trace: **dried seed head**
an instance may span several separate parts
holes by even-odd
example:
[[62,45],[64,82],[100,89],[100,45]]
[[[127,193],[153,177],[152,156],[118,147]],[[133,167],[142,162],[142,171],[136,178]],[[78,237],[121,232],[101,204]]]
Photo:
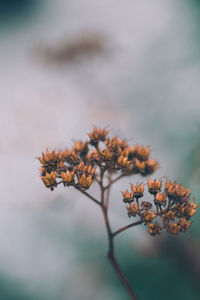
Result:
[[133,193],[134,192],[128,192],[128,190],[127,190],[123,192],[122,193],[123,197],[123,201],[126,203],[131,202],[134,200]]
[[54,172],[52,170],[51,173],[49,173],[47,172],[45,176],[41,176],[42,179],[45,185],[45,186],[49,188],[50,187],[56,186],[56,176]]
[[155,195],[156,194],[160,191],[162,185],[162,181],[160,180],[155,180],[149,179],[147,182],[147,183],[149,190],[150,193]]
[[[197,209],[198,205],[190,201],[190,190],[185,188],[181,185],[177,184],[176,182],[172,183],[168,180],[166,182],[164,186],[164,192],[161,192],[162,184],[161,180],[153,180],[151,179],[147,181],[148,191],[151,194],[155,196],[153,200],[154,206],[150,202],[144,201],[139,202],[136,196],[139,191],[142,198],[144,195],[144,185],[131,185],[131,193],[133,193],[132,204],[127,208],[129,217],[133,217],[137,216],[140,217],[141,222],[148,225],[149,229],[148,231],[151,235],[155,235],[159,233],[164,229],[168,232],[172,234],[176,234],[187,231],[191,224],[190,218],[195,214]],[[162,226],[157,223],[153,223],[154,218],[160,219],[160,223]],[[129,191],[126,191],[127,199],[130,195]],[[136,199],[138,203],[134,203],[134,199]]]
[[146,162],[146,170],[147,174],[151,174],[157,170],[158,168],[158,162],[156,160],[152,159],[148,159]]
[[139,205],[135,203],[131,204],[131,205],[126,207],[128,211],[128,216],[131,217],[131,216],[135,217],[139,212]]
[[123,155],[119,157],[117,161],[118,165],[123,169],[125,169],[129,167],[130,163],[130,161],[128,161],[128,157],[126,156],[125,158]]
[[141,204],[142,209],[144,210],[148,210],[152,208],[152,204],[151,203],[146,201],[142,201]]
[[168,212],[164,214],[164,218],[167,220],[171,221],[174,220],[175,216],[175,212],[172,212],[172,210],[169,210]]
[[154,235],[152,236],[159,234],[160,234],[161,230],[161,228],[158,223],[152,224],[154,223],[148,223],[148,228],[149,226],[148,233],[149,231],[150,235]]
[[106,148],[105,150],[101,151],[100,152],[100,158],[104,161],[111,161],[113,157],[113,154]]
[[139,198],[143,196],[144,190],[144,185],[142,184],[137,184],[135,185],[131,184],[131,189],[134,197]]
[[138,160],[147,160],[149,158],[150,152],[149,148],[145,146],[142,146],[138,144],[138,146],[137,144],[134,151],[135,155],[140,159]]
[[167,194],[158,192],[156,195],[154,200],[155,204],[162,204],[166,203],[167,199],[166,195]]
[[171,234],[177,235],[180,231],[180,226],[179,226],[175,223],[173,223],[169,225],[169,229],[170,233],[173,233]]
[[141,161],[136,158],[135,159],[134,161],[135,165],[135,169],[139,171],[140,172],[144,172],[145,168],[146,165],[144,161]]
[[97,146],[100,141],[104,142],[108,133],[108,132],[105,128],[101,129],[101,128],[94,127],[92,132],[88,134],[88,135],[90,139],[90,144],[94,146]]
[[149,210],[150,211],[145,211],[142,216],[144,218],[145,222],[149,222],[153,220],[156,216],[153,211]]
[[92,177],[91,175],[87,176],[86,177],[85,173],[79,178],[78,182],[81,187],[86,189],[90,187],[92,183]]
[[65,172],[61,173],[61,177],[64,183],[70,184],[74,182],[75,172],[73,171],[71,172],[68,170],[64,173]]

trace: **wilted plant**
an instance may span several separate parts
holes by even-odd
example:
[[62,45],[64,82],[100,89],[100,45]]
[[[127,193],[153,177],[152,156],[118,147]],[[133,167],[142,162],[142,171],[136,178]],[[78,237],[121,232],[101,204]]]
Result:
[[[129,205],[126,207],[129,217],[137,217],[136,221],[113,232],[109,220],[108,211],[111,186],[121,178],[132,175],[139,174],[143,176],[148,176],[158,169],[158,162],[150,157],[150,150],[148,147],[139,145],[133,146],[129,146],[126,140],[120,140],[118,137],[108,138],[108,132],[105,128],[101,129],[94,127],[93,131],[88,134],[90,140],[86,141],[75,141],[72,149],[67,149],[64,151],[45,151],[39,159],[41,166],[41,178],[46,187],[53,191],[60,183],[67,187],[73,187],[82,193],[99,206],[102,211],[107,232],[108,240],[108,251],[107,256],[132,300],[137,298],[127,279],[123,273],[115,257],[114,244],[114,238],[120,233],[131,227],[141,224],[147,225],[149,234],[154,236],[161,233],[164,230],[174,235],[187,231],[191,224],[190,218],[196,213],[197,205],[190,201],[190,190],[184,188],[182,184],[172,183],[167,179],[162,192],[162,180],[155,180],[149,179],[146,184],[131,184],[130,190],[122,191],[123,201]],[[96,197],[86,192],[95,181],[100,186],[100,196]],[[144,198],[145,186],[148,186],[148,192],[153,198],[151,202],[141,200]]]

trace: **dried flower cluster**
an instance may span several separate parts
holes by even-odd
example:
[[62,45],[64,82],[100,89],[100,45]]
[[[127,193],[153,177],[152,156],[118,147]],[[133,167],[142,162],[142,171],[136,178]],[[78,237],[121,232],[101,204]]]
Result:
[[190,218],[194,215],[196,211],[197,205],[190,201],[190,189],[185,189],[182,184],[172,183],[167,179],[165,183],[164,192],[161,192],[162,182],[161,180],[153,180],[151,179],[147,181],[148,191],[153,197],[153,204],[148,201],[142,201],[141,199],[144,195],[144,184],[135,185],[131,185],[131,191],[126,191],[122,192],[124,202],[130,204],[127,207],[129,217],[134,217],[138,216],[141,222],[148,226],[148,231],[151,235],[155,235],[160,233],[164,229],[168,232],[175,235],[181,232],[185,232],[190,227],[191,223]]
[[61,179],[64,186],[74,186],[77,188],[86,190],[90,187],[94,179],[100,180],[100,172],[106,172],[112,174],[120,171],[122,176],[135,174],[140,174],[144,176],[151,174],[158,168],[158,162],[150,158],[150,150],[148,147],[139,145],[133,146],[129,146],[125,140],[121,140],[117,137],[111,138],[107,137],[108,133],[107,129],[99,129],[94,127],[93,131],[88,134],[89,138],[89,141],[75,141],[72,149],[67,149],[63,151],[56,152],[56,151],[49,152],[48,150],[39,157],[40,163],[42,164],[41,173],[41,177],[46,187],[50,188],[52,191],[61,181],[56,181]]
[[[187,231],[191,224],[191,217],[196,213],[197,205],[190,201],[190,190],[185,188],[180,184],[166,180],[163,191],[161,190],[162,186],[162,180],[155,180],[149,179],[147,182],[148,192],[153,198],[151,202],[141,200],[144,196],[145,184],[141,184],[131,185],[131,189],[122,192],[124,202],[128,204],[127,209],[129,217],[136,217],[140,219],[113,232],[110,223],[108,212],[110,193],[110,187],[121,178],[126,176],[138,174],[146,177],[158,169],[158,162],[150,157],[150,151],[149,147],[140,145],[130,146],[126,140],[122,140],[116,136],[112,138],[108,137],[108,129],[94,127],[92,132],[88,134],[89,139],[85,141],[75,141],[72,149],[66,149],[63,151],[47,151],[38,158],[41,164],[41,178],[45,186],[52,191],[60,184],[66,187],[72,186],[78,190],[99,206],[103,214],[108,240],[108,251],[107,256],[125,288],[129,294],[130,298],[136,300],[137,298],[129,282],[121,270],[116,258],[114,248],[114,240],[115,236],[131,227],[141,224],[147,225],[149,234],[154,235],[158,234],[163,230],[175,235],[181,232]],[[99,199],[86,192],[95,181],[100,186],[100,192]]]

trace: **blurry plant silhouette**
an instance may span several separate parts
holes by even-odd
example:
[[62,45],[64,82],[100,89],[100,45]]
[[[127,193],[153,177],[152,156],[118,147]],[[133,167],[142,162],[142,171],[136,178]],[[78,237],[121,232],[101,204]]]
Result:
[[78,62],[84,58],[91,58],[99,55],[105,53],[105,42],[103,36],[97,33],[93,32],[85,32],[74,37],[70,40],[63,40],[55,45],[57,46],[40,45],[35,53],[46,63],[51,64],[65,64],[74,62]]
[[[126,140],[121,140],[116,136],[112,138],[108,137],[108,129],[94,127],[92,132],[88,134],[89,141],[75,141],[72,149],[66,149],[63,151],[45,151],[39,159],[41,166],[41,178],[46,187],[53,191],[58,185],[62,184],[66,187],[73,187],[86,196],[100,207],[103,214],[105,224],[108,238],[108,249],[107,258],[108,258],[128,293],[131,299],[138,299],[131,286],[121,269],[115,256],[114,239],[118,234],[132,227],[143,224],[148,228],[149,234],[154,236],[159,234],[165,230],[171,234],[176,235],[181,232],[186,232],[191,224],[190,218],[196,213],[197,206],[194,201],[190,201],[190,189],[185,189],[182,184],[172,183],[166,179],[163,191],[161,191],[162,185],[162,180],[155,180],[149,179],[146,184],[131,184],[130,189],[122,192],[123,201],[128,204],[126,208],[129,217],[137,218],[134,222],[113,232],[111,228],[108,212],[111,186],[120,179],[127,176],[138,174],[145,177],[157,170],[158,164],[156,160],[150,158],[150,149],[146,146],[137,145],[135,146],[129,146]],[[96,197],[87,192],[94,181],[100,186],[100,196]],[[144,197],[145,187],[147,185],[147,191],[153,198],[151,202],[140,200]]]

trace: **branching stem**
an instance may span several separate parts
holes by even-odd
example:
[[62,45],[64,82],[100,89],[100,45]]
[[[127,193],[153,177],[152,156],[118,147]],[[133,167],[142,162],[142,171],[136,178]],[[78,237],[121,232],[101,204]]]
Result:
[[113,237],[120,233],[121,232],[127,229],[135,226],[138,225],[142,224],[142,221],[139,221],[135,222],[123,227],[118,230],[114,232],[113,233]]
[[85,191],[83,190],[82,190],[76,186],[75,185],[73,186],[83,194],[89,198],[94,202],[99,205],[101,205],[101,202],[100,202],[91,195]]
[[124,175],[119,176],[113,180],[109,179],[109,184],[106,186],[103,185],[103,178],[105,171],[105,170],[101,168],[100,171],[100,179],[98,182],[100,187],[101,193],[101,197],[100,201],[99,201],[85,191],[79,188],[79,187],[75,185],[73,186],[83,194],[89,198],[94,202],[100,206],[103,214],[106,229],[108,240],[108,248],[107,257],[109,260],[120,280],[129,294],[130,299],[134,300],[138,299],[135,294],[129,282],[123,273],[119,265],[115,255],[114,242],[114,237],[119,233],[131,227],[141,224],[141,221],[136,222],[123,227],[114,232],[112,232],[108,215],[108,210],[110,191],[111,185],[114,183]]
[[126,289],[129,294],[131,300],[137,300],[137,298],[129,282],[123,273],[119,265],[115,256],[114,245],[114,235],[111,230],[110,224],[107,212],[107,209],[103,204],[102,207],[101,207],[104,218],[106,228],[108,239],[108,243],[109,249],[108,247],[107,257],[111,263],[114,269],[120,280]]

